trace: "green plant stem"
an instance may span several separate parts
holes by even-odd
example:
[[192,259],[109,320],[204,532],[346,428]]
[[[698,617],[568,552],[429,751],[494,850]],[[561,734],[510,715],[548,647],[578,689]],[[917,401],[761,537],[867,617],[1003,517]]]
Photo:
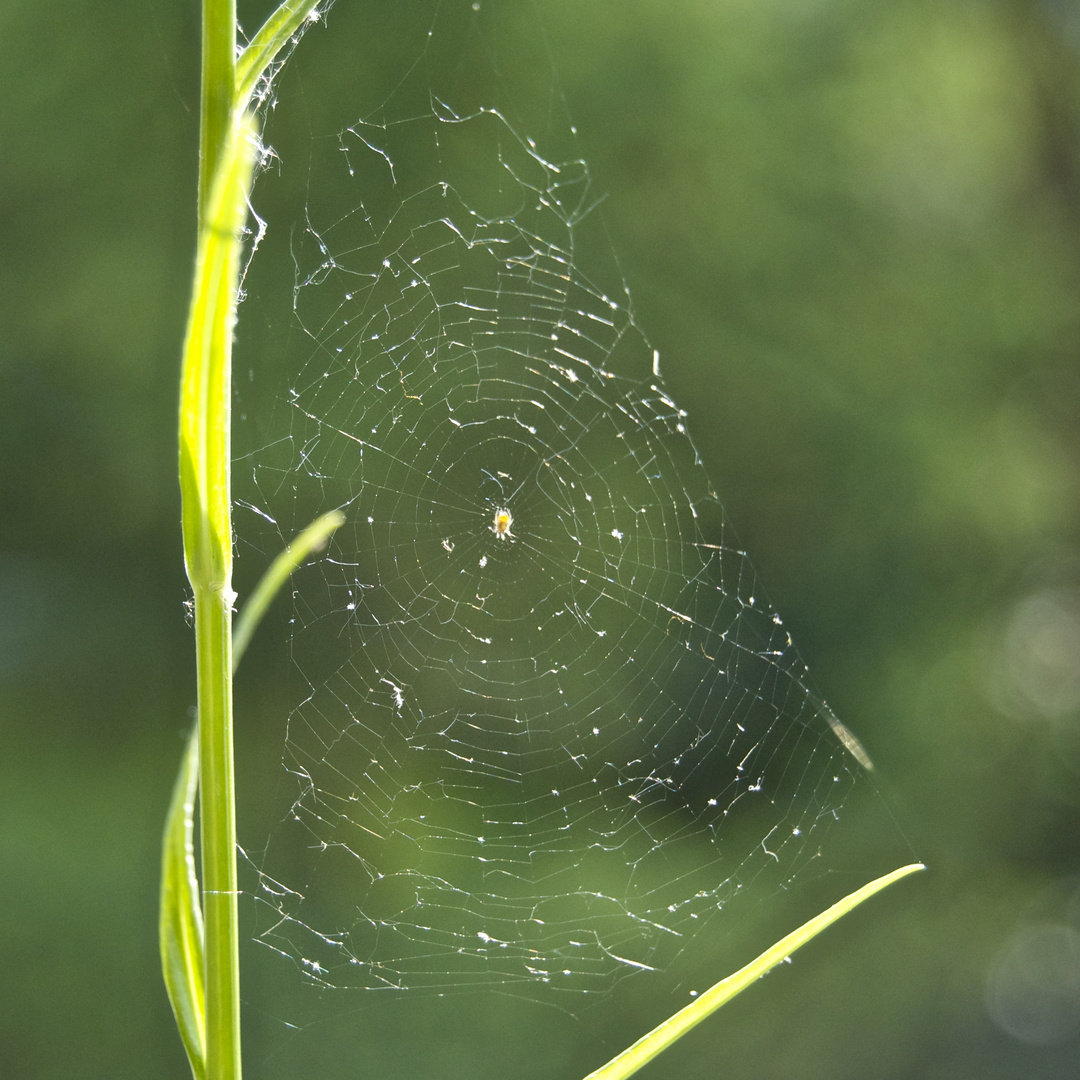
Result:
[[238,1080],[240,1073],[237,888],[232,729],[231,611],[233,602],[230,497],[231,354],[242,231],[255,149],[254,123],[250,117],[236,116],[227,132],[214,176],[200,234],[193,299],[185,343],[180,410],[180,472],[185,561],[194,596],[198,687],[200,798],[203,906],[205,925],[206,1073],[208,1080]]
[[[231,535],[229,483],[232,310],[218,310],[210,321],[207,384],[200,403],[207,406],[202,414],[204,474],[200,477],[209,553],[210,573],[192,574],[195,610],[200,746],[199,755],[203,906],[205,925],[206,1073],[209,1080],[238,1080],[241,1075],[239,999],[239,959],[233,739],[231,638]],[[227,204],[236,193],[215,188],[227,187],[221,166],[227,140],[235,134],[236,0],[203,0],[199,197],[198,207],[201,232],[219,224],[211,219],[215,195]],[[239,243],[235,237],[221,269],[227,308],[234,307]],[[246,198],[246,182],[239,197]]]
[[[233,741],[232,536],[230,497],[231,411],[231,354],[242,234],[257,138],[253,118],[245,114],[246,96],[315,7],[316,0],[287,0],[257,35],[258,49],[244,52],[245,97],[238,96],[235,0],[203,0],[202,75],[198,212],[199,243],[184,351],[180,393],[180,477],[185,564],[194,595],[198,689],[198,777],[194,772],[194,756],[187,755],[170,809],[164,837],[160,931],[164,977],[196,1080],[239,1080],[241,1073],[238,915]],[[202,867],[202,910],[190,869],[195,785],[199,787]],[[270,602],[264,595],[256,615]],[[244,624],[252,630],[258,617]]]
[[212,184],[230,126],[233,121],[236,98],[236,13],[235,0],[203,0],[201,76],[200,155],[198,208],[200,226],[205,222]]
[[195,595],[200,745],[202,875],[206,949],[205,968],[207,1075],[210,1080],[240,1078],[239,958],[233,733],[231,637],[231,606],[220,589],[198,588]]

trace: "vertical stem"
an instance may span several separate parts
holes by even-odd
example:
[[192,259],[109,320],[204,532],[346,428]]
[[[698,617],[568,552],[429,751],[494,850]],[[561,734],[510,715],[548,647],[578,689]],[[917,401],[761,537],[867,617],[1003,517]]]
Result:
[[231,592],[218,588],[199,587],[195,592],[198,699],[200,722],[200,812],[201,822],[203,905],[205,924],[205,966],[207,1080],[239,1080],[241,1073],[239,997],[239,956],[231,656]]
[[[181,382],[180,433],[180,474],[185,562],[194,593],[198,690],[200,811],[205,949],[205,1080],[239,1080],[241,1074],[238,901],[232,687],[232,539],[230,479],[231,453],[231,355],[242,230],[254,156],[254,124],[237,92],[236,0],[202,0],[202,70],[198,215],[199,249]],[[259,33],[257,56],[244,58],[247,92],[315,6],[315,0],[291,0],[278,9]],[[169,985],[184,985],[183,973]]]
[[199,197],[199,224],[205,220],[211,184],[236,104],[236,13],[235,0],[203,0]]
[[[206,1080],[239,1080],[241,1072],[238,923],[232,694],[230,466],[231,442],[231,361],[232,311],[213,321],[211,353],[217,358],[206,399],[213,403],[205,416],[205,488],[210,520],[211,573],[193,579],[195,594],[196,640],[200,729],[200,802],[203,904],[205,922]],[[236,0],[203,0],[199,198],[198,211],[201,230],[207,223],[212,187],[234,119],[236,64]],[[235,267],[229,266],[231,291],[235,288]]]
[[[272,14],[243,58],[243,99],[237,87],[235,0],[202,0],[203,23],[198,212],[199,242],[181,373],[179,431],[179,467],[185,566],[194,592],[198,689],[198,767],[202,868],[201,914],[187,863],[192,824],[185,798],[173,799],[163,845],[161,948],[165,980],[195,1077],[207,1080],[241,1080],[238,901],[232,687],[232,544],[230,476],[231,466],[231,353],[243,228],[257,142],[254,118],[245,112],[248,97],[263,73],[315,8],[317,0],[288,0]],[[185,794],[191,766],[186,760],[182,773]],[[341,522],[322,522],[322,536]]]

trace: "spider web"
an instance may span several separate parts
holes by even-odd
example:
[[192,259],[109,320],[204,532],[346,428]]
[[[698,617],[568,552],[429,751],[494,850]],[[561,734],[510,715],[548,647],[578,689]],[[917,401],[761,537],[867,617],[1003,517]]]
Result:
[[[255,862],[258,939],[320,987],[432,990],[496,987],[534,996],[606,991],[627,974],[680,972],[741,893],[773,894],[819,863],[853,788],[867,784],[861,749],[813,691],[781,618],[761,595],[750,563],[733,539],[686,429],[687,415],[665,391],[657,355],[640,330],[617,267],[585,242],[599,225],[594,188],[568,126],[548,125],[554,157],[496,104],[462,48],[482,43],[475,8],[448,6],[457,27],[432,36],[460,59],[445,92],[435,93],[431,42],[384,103],[313,151],[305,226],[294,236],[294,307],[308,357],[291,378],[279,429],[249,461],[258,517],[286,538],[320,512],[339,507],[347,519],[326,550],[296,573],[290,647],[298,696],[289,713],[286,745],[287,811]],[[322,205],[323,178],[337,168],[354,186],[348,213]]]

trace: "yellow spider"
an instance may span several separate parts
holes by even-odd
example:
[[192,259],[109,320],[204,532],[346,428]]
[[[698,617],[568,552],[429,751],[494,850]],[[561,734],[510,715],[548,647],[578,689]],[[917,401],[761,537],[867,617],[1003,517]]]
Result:
[[501,540],[514,539],[511,529],[513,519],[509,509],[502,507],[498,507],[495,512],[493,522],[490,527],[497,539]]

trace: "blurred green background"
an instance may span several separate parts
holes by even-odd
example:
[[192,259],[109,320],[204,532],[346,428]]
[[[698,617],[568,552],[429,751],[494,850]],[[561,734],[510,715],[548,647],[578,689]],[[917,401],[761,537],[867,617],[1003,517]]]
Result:
[[[931,871],[849,919],[650,1069],[653,1077],[1073,1077],[1080,1067],[1080,181],[1080,4],[1059,0],[795,0],[679,2],[538,0],[551,66],[539,76],[566,97],[636,309],[734,526],[830,705],[865,741],[904,833]],[[1,75],[0,501],[0,1061],[8,1077],[183,1077],[187,1071],[157,970],[157,850],[162,816],[194,700],[191,632],[185,624],[174,428],[179,349],[194,242],[199,14],[194,3],[9,3],[0,7]],[[580,1023],[562,1041],[511,1059],[518,1005],[505,999],[464,1012],[367,1010],[339,1023],[366,1030],[339,1075],[579,1077],[611,1052]],[[332,133],[353,114],[349,86],[372,80],[361,0],[338,0],[326,27],[311,31],[281,78],[282,143]],[[282,612],[249,653],[238,687],[241,798],[256,805],[277,769],[284,684]],[[249,1019],[248,1075],[311,1075],[306,1043],[260,1012]],[[238,372],[256,369],[260,347],[292,319],[254,296],[240,314]],[[242,544],[238,583],[248,587],[263,567]],[[269,6],[246,3],[240,18],[252,30]],[[526,65],[508,54],[500,61],[508,85]],[[260,257],[289,249],[281,232]],[[628,1009],[627,1038],[645,1024]]]

